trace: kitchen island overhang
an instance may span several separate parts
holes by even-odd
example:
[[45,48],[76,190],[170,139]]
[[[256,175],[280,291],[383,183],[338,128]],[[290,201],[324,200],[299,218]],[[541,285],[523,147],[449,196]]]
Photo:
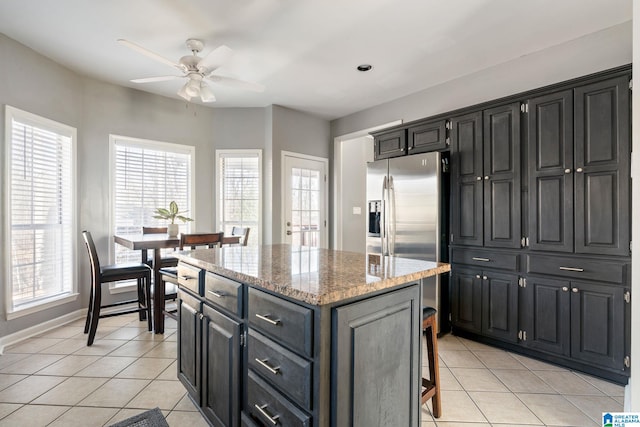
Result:
[[[190,396],[214,424],[237,425],[240,419],[247,425],[271,424],[277,418],[282,425],[390,425],[418,425],[420,413],[421,288],[420,279],[449,271],[449,264],[315,248],[284,245],[266,245],[254,247],[235,247],[177,252],[181,267],[188,269],[181,277],[197,277],[198,285],[181,286],[178,362],[178,376],[190,392]],[[235,370],[236,386],[225,389],[214,379],[226,373],[218,372],[222,366]],[[232,350],[226,357],[240,357],[239,363],[221,362],[209,351],[221,345]],[[215,335],[222,318],[231,320],[238,338]],[[187,357],[189,350],[197,353],[199,357]],[[225,299],[235,301],[232,305],[221,303]],[[223,281],[238,284],[226,288]]]

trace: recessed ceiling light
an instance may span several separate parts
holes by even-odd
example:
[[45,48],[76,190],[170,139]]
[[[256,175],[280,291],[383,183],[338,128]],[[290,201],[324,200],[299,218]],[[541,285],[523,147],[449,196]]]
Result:
[[368,71],[372,69],[372,65],[368,64],[362,64],[358,66],[357,65],[357,70],[363,72],[364,72]]

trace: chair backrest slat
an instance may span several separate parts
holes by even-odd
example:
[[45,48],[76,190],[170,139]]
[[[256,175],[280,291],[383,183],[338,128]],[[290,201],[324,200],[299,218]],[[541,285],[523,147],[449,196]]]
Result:
[[142,229],[142,234],[167,234],[167,227],[149,227],[143,226]]
[[92,276],[99,282],[100,268],[100,264],[99,259],[95,245],[90,232],[85,230],[82,233],[89,256],[90,260],[90,264],[92,272]]
[[232,229],[231,235],[233,236],[237,236],[241,237],[241,242],[239,243],[243,246],[247,246],[248,237],[250,229],[249,227],[240,227],[234,226]]
[[210,248],[219,247],[222,241],[223,233],[219,232],[220,233],[202,233],[184,234],[184,233],[180,235],[180,248],[181,250],[187,247],[194,249],[198,246],[207,246]]

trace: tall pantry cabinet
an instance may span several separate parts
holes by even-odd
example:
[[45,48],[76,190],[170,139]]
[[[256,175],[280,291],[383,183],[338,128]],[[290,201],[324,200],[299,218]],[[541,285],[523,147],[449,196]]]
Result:
[[629,349],[630,337],[630,92],[631,66],[625,66],[393,127],[373,134],[377,158],[411,155],[417,128],[421,130],[421,150],[449,151],[450,171],[450,204],[449,235],[445,237],[452,269],[449,283],[450,323],[454,333],[626,384],[630,371]]

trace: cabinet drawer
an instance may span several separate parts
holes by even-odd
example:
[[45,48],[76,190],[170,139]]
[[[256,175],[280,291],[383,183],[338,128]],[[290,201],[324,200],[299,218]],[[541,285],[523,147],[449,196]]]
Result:
[[285,344],[292,349],[312,358],[312,338],[313,314],[312,310],[271,295],[253,288],[249,288],[248,317],[251,326],[272,337],[277,341]]
[[582,279],[602,281],[614,283],[624,283],[625,274],[625,264],[598,260],[580,258],[551,256],[528,255],[527,272],[530,273],[568,277],[575,279]]
[[243,412],[241,414],[241,427],[259,427],[259,425],[255,422],[251,416],[246,414],[247,413]]
[[446,135],[445,120],[438,120],[438,121],[419,124],[408,128],[408,150],[409,154],[413,154],[425,152],[442,150],[446,148]]
[[312,363],[279,345],[250,328],[248,342],[248,363],[250,368],[259,373],[269,382],[276,386],[295,402],[307,409],[311,409],[311,387]]
[[201,296],[203,295],[203,281],[204,271],[199,268],[183,263],[179,263],[177,270],[179,286],[183,287]]
[[454,248],[452,250],[451,263],[464,264],[478,266],[482,268],[494,268],[512,271],[518,271],[518,254],[496,252],[492,251]]
[[204,296],[206,300],[217,306],[221,307],[238,316],[242,316],[242,284],[210,272],[206,272],[205,277],[205,285]]
[[311,426],[311,420],[310,416],[301,411],[278,392],[261,379],[253,372],[249,369],[248,373],[247,396],[248,411],[250,411],[251,415],[266,425],[275,425],[274,421],[277,420],[277,424],[284,426]]

